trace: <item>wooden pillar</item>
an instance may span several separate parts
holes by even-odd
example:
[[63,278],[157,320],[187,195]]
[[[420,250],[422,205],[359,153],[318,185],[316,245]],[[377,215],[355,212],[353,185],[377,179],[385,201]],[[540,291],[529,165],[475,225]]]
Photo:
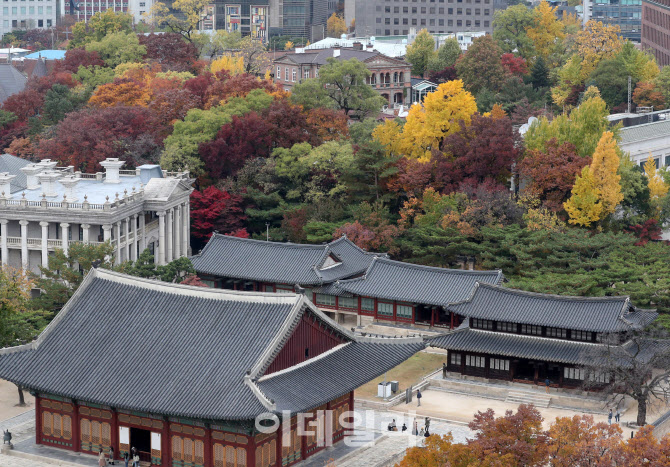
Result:
[[559,365],[559,388],[562,388],[563,386],[564,368],[566,367]]
[[539,368],[537,363],[535,363],[534,366],[534,383],[537,384],[538,380],[538,378]]
[[[302,436],[300,437],[301,449],[301,459],[306,459],[307,457],[306,448],[307,450],[307,436]],[[308,421],[306,418],[302,420],[304,424],[302,428],[303,434],[306,430]],[[310,420],[311,422],[311,417]],[[253,465],[255,464],[250,464]]]
[[431,307],[431,318],[430,325],[432,328],[435,324],[435,311],[436,313],[435,307]]
[[[247,465],[250,466],[255,466],[256,464],[256,460],[255,456],[256,450],[255,437],[250,435],[249,438],[248,448],[247,455]],[[208,466],[208,464],[204,465]]]
[[[211,434],[211,426],[205,426],[204,453],[204,464],[206,467],[213,466],[213,450]],[[248,465],[256,465],[252,463]]]
[[115,409],[111,409],[112,414],[111,427],[111,445],[114,449],[114,457],[118,459],[119,447],[119,430],[118,417],[118,413]]
[[36,437],[36,444],[41,444],[42,425],[41,406],[41,399],[39,395],[35,394],[35,413],[36,421],[35,425]]
[[172,465],[171,456],[171,446],[170,425],[169,421],[166,416],[163,420],[163,429],[161,432],[161,463],[162,467],[169,467]]
[[71,433],[72,437],[73,449],[75,452],[79,452],[81,444],[80,428],[79,411],[79,407],[77,403],[73,399],[72,403],[73,407],[72,420],[72,426]]
[[454,315],[453,311],[450,311],[450,329],[454,330]]
[[378,299],[376,298],[374,298],[374,319],[377,320],[378,318],[377,305],[378,307]]

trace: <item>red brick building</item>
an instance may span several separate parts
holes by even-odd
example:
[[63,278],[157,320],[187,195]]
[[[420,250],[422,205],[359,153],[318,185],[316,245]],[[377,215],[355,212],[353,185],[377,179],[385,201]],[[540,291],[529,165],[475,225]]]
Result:
[[670,0],[643,0],[642,5],[642,33],[641,40],[642,48],[649,51],[654,55],[659,66],[670,65]]

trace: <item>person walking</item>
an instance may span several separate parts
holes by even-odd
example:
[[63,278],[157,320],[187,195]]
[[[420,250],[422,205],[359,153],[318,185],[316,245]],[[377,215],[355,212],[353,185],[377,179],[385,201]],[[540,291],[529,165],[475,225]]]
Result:
[[107,462],[106,463],[106,459],[105,455],[101,449],[99,452],[98,463],[99,467],[105,467]]
[[550,391],[550,386],[551,382],[549,378],[547,377],[545,381],[546,389],[546,393],[549,393]]
[[129,454],[128,452],[124,452],[123,457],[124,463],[124,467],[128,467],[129,461]]
[[417,390],[417,395],[416,395],[419,408],[421,405],[421,401],[422,395],[420,390]]
[[415,418],[413,425],[412,435],[418,436],[418,423]]
[[115,465],[114,454],[114,448],[112,447],[110,447],[109,458],[111,465]]
[[613,414],[613,412],[611,408],[609,410],[608,419],[608,423],[611,425]]
[[616,410],[615,417],[615,421],[618,425],[620,422],[620,412],[618,408]]
[[403,433],[407,430],[407,427],[405,423],[403,423],[402,428],[403,429],[401,429]]
[[442,375],[443,379],[446,379],[447,368],[446,363],[443,362],[442,369]]
[[426,417],[425,422],[425,426],[426,432],[429,432],[430,422],[431,424],[431,419],[428,417]]

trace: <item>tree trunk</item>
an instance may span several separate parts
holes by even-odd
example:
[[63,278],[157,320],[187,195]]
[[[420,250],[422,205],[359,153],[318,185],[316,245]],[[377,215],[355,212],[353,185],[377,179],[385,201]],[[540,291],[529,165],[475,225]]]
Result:
[[19,406],[24,406],[26,405],[24,395],[22,386],[18,385],[17,385],[19,396]]
[[636,422],[638,426],[643,426],[646,424],[647,404],[647,398],[643,398],[638,400],[638,409],[637,418]]

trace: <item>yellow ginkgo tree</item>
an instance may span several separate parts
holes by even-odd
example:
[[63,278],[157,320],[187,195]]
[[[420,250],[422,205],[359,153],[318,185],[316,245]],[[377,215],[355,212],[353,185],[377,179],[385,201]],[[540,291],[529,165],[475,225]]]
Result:
[[604,132],[598,143],[593,156],[591,165],[583,168],[581,174],[577,176],[572,191],[572,195],[568,201],[564,203],[564,207],[569,216],[569,222],[574,225],[579,225],[587,227],[603,219],[614,212],[617,206],[623,199],[620,183],[621,176],[617,173],[619,164],[616,143],[612,132]]
[[659,201],[666,196],[670,188],[665,182],[658,172],[655,160],[650,153],[644,165],[644,170],[648,181],[648,185],[651,204],[657,212],[661,208],[658,205]]

